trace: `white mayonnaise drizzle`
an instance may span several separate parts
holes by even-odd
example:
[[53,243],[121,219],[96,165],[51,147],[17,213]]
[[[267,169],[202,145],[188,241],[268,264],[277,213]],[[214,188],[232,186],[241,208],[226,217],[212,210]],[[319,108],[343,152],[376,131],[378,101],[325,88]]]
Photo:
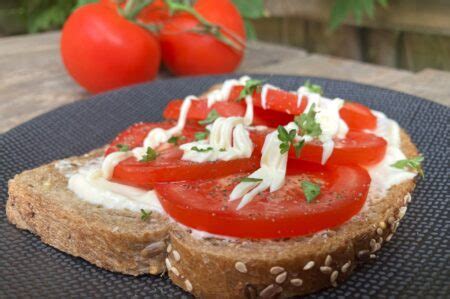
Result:
[[265,84],[262,86],[261,93],[261,105],[263,109],[267,109],[267,94],[269,90],[270,89],[279,90],[279,88],[275,86],[269,84]]
[[252,122],[253,118],[253,101],[250,95],[245,98],[247,109],[244,117],[227,117],[229,118],[220,117],[215,120],[213,124],[207,127],[210,132],[208,139],[184,144],[180,146],[184,153],[182,159],[199,163],[209,161],[223,160],[226,161],[243,158],[249,158],[253,151],[253,143],[245,126],[249,126]]
[[220,89],[217,89],[210,92],[207,96],[207,105],[209,109],[214,103],[223,101],[227,101],[230,95],[232,88],[237,85],[245,85],[247,81],[251,79],[249,76],[242,76],[239,80],[233,79],[226,80],[222,85]]
[[68,175],[68,189],[72,191],[81,199],[92,204],[99,205],[109,209],[126,209],[131,211],[138,212],[142,209],[149,211],[155,211],[159,213],[165,213],[154,191],[148,191],[133,187],[109,181],[103,177],[100,163],[102,161],[97,159],[91,161],[84,166],[80,168],[78,172]]
[[[288,157],[288,153],[280,154],[280,146],[281,142],[278,137],[278,132],[275,131],[267,135],[263,147],[260,168],[248,176],[250,178],[263,179],[259,182],[241,182],[235,187],[229,197],[230,201],[236,200],[242,198],[237,208],[240,209],[250,202],[257,194],[270,188],[270,192],[273,192],[281,188],[284,184]],[[285,126],[285,128],[288,132],[292,130],[298,130],[297,125],[292,122]]]
[[303,97],[306,97],[308,99],[308,103],[306,108],[305,111],[308,111],[312,103],[317,103],[321,96],[320,94],[312,92],[307,87],[303,86],[301,86],[297,91],[297,107],[300,107],[302,103],[303,99]]
[[111,179],[113,175],[114,169],[121,161],[128,159],[128,158],[133,156],[133,153],[129,151],[123,152],[119,151],[110,154],[106,156],[102,163],[101,168],[102,174],[105,179]]

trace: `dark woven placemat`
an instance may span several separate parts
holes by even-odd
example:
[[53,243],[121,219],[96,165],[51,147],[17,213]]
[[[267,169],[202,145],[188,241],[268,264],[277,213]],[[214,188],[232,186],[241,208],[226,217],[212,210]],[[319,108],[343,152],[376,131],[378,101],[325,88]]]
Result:
[[[0,137],[0,298],[23,297],[191,297],[171,283],[167,276],[142,276],[137,278],[109,272],[98,268],[81,259],[70,256],[40,242],[39,238],[27,232],[18,230],[6,221],[5,210],[7,181],[17,173],[56,159],[82,154],[106,143],[127,126],[137,121],[157,121],[161,119],[162,110],[169,99],[200,93],[213,84],[223,81],[226,77],[216,76],[167,80],[120,90],[104,94],[57,109],[11,130]],[[449,251],[449,192],[448,188],[449,168],[449,136],[450,108],[409,95],[369,86],[346,82],[314,78],[313,82],[323,85],[326,95],[359,101],[396,119],[408,132],[426,158],[425,167],[426,179],[419,182],[405,217],[392,241],[383,247],[377,259],[359,268],[349,280],[335,289],[330,289],[311,296],[312,298],[351,297],[449,297],[450,276]],[[306,79],[302,77],[282,76],[261,76],[274,84],[287,89],[294,89]]]

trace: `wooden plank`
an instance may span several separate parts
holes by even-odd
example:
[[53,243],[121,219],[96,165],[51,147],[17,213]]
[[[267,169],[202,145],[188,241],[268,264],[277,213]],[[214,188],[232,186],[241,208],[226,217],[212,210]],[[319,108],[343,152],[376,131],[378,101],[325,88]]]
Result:
[[[403,30],[425,33],[432,33],[446,35],[450,35],[450,6],[448,1],[438,0],[398,0],[394,1],[389,1],[389,5],[388,9],[378,9],[373,19],[368,18],[364,18],[361,25],[366,27]],[[330,12],[335,0],[265,0],[265,6],[270,16],[277,17],[295,16],[326,23],[329,19]],[[355,19],[349,18],[343,23],[352,25],[356,24]]]
[[363,47],[365,50],[365,55],[364,60],[368,62],[386,66],[394,67],[398,67],[398,60],[399,42],[401,39],[401,33],[397,31],[388,30],[380,29],[374,29],[370,30],[365,30],[363,37]]
[[391,88],[399,91],[432,100],[443,105],[450,106],[450,72],[431,69],[426,69],[409,77],[408,80],[401,80],[391,86]]

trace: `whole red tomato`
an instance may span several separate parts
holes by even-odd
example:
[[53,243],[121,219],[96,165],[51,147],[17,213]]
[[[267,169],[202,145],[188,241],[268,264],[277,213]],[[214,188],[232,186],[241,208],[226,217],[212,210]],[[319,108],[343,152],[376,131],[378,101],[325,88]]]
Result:
[[161,53],[157,39],[149,32],[127,20],[118,14],[117,10],[99,3],[93,3],[78,8],[69,18],[65,24],[62,32],[61,51],[63,61],[69,73],[78,83],[89,91],[95,93],[149,80],[155,78],[160,65]]
[[[210,74],[224,73],[234,71],[242,60],[244,49],[237,50],[221,41],[209,34],[191,32],[199,23],[194,17],[185,13],[180,13],[167,20],[160,34],[160,41],[161,45],[163,62],[171,72],[177,75],[187,75]],[[227,0],[199,0],[195,3],[194,7],[204,18],[210,22],[220,26],[226,30],[220,30],[226,37],[232,37],[227,32],[233,32],[233,35],[238,36],[241,40],[245,40],[245,33],[244,22],[237,9],[231,1]]]

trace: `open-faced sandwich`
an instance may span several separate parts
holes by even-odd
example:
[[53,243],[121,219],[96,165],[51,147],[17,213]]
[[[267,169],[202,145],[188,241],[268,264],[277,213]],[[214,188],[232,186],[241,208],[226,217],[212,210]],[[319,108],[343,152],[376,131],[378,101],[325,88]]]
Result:
[[133,275],[167,273],[175,284],[198,297],[225,298],[285,297],[310,293],[342,283],[360,262],[375,258],[382,245],[391,240],[410,201],[416,175],[423,173],[420,165],[422,158],[408,136],[395,121],[363,105],[338,98],[330,99],[323,96],[321,87],[307,82],[296,91],[287,91],[248,77],[230,79],[198,97],[192,96],[169,102],[164,112],[165,121],[158,123],[137,123],[118,135],[109,146],[81,156],[54,162],[20,174],[10,181],[7,214],[11,222],[40,236],[43,242],[109,270]]

